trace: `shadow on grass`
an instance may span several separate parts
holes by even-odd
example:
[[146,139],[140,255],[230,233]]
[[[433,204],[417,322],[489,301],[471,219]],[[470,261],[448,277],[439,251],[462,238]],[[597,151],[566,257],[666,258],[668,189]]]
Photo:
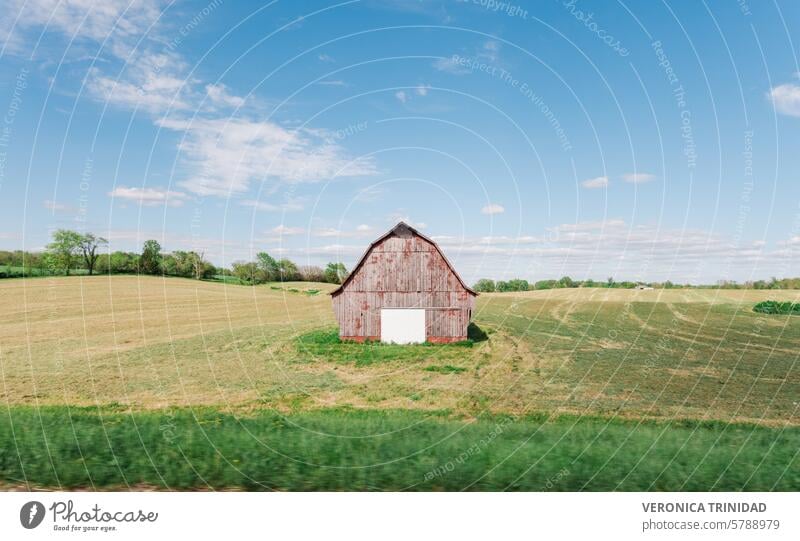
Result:
[[468,339],[475,343],[480,342],[487,341],[489,338],[488,334],[476,324],[473,322],[471,322],[468,327],[467,334]]

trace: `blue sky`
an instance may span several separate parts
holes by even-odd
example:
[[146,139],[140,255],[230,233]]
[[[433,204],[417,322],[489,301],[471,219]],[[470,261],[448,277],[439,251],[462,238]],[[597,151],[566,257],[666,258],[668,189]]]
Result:
[[797,2],[598,2],[564,0],[535,2],[373,0],[293,2],[167,1],[12,0],[0,17],[0,248],[41,249],[53,229],[63,227],[92,231],[110,238],[112,249],[133,250],[152,237],[168,249],[196,249],[223,266],[263,250],[310,265],[338,259],[351,266],[369,242],[402,218],[437,240],[466,279],[523,277],[531,280],[559,277],[707,282],[799,275],[800,235],[800,68],[798,61],[800,6]]

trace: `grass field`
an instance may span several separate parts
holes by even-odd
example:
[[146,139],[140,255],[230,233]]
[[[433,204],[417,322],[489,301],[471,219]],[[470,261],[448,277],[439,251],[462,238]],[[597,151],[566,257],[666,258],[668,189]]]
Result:
[[[0,281],[0,396],[9,413],[0,417],[0,483],[101,487],[122,486],[309,489],[475,489],[564,490],[799,489],[800,408],[800,317],[756,313],[751,309],[760,300],[800,301],[799,291],[575,289],[480,295],[474,321],[490,338],[473,344],[401,346],[337,343],[328,284],[274,284],[255,288],[171,278],[100,276]],[[455,470],[424,481],[425,476],[495,433],[500,419],[504,429]],[[153,461],[149,470],[137,462],[139,455]],[[291,450],[262,443],[265,438]],[[213,465],[228,464],[212,476]]]

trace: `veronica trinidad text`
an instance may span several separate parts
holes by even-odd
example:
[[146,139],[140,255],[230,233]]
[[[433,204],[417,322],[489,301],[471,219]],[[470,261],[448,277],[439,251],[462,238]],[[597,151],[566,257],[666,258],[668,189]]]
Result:
[[732,502],[652,502],[644,503],[643,501],[642,506],[644,512],[653,513],[671,513],[676,512],[681,513],[690,512],[703,513],[707,512],[716,513],[735,513],[756,512],[761,513],[766,512],[766,503]]

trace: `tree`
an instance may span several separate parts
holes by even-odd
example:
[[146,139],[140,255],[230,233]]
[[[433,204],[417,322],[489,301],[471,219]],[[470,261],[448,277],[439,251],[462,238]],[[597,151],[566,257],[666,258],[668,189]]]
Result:
[[204,252],[198,253],[192,251],[187,254],[192,270],[192,275],[195,279],[200,280],[206,277],[209,272],[213,272],[214,267],[207,262],[204,258]]
[[257,263],[253,262],[234,262],[232,265],[233,273],[240,281],[246,284],[254,285],[259,282],[259,276],[262,272]]
[[119,251],[116,251],[111,254],[109,258],[109,273],[134,273],[138,268],[138,255]]
[[257,268],[263,273],[262,281],[274,281],[278,279],[280,274],[279,271],[278,262],[266,252],[261,252],[256,255]]
[[304,266],[299,268],[300,279],[304,281],[315,282],[323,282],[325,278],[324,270],[322,268],[315,266]]
[[53,241],[47,245],[47,249],[50,263],[55,269],[64,270],[67,276],[68,276],[81,246],[83,236],[74,231],[60,229],[53,233]]
[[474,290],[478,292],[493,292],[497,289],[494,281],[490,279],[480,279],[473,287]]
[[507,282],[507,287],[509,291],[529,291],[529,284],[527,280],[521,279],[512,279]]
[[[176,251],[171,254],[171,256],[174,260],[174,273],[176,276],[187,277],[191,277],[194,275],[193,252]],[[164,264],[166,268],[167,263],[166,258]]]
[[97,251],[99,247],[108,245],[108,241],[102,237],[98,237],[91,233],[83,235],[80,242],[80,249],[87,267],[89,276],[93,275],[94,270],[97,260],[100,255]]
[[148,274],[158,274],[161,269],[161,262],[162,258],[161,253],[161,246],[156,240],[148,240],[144,243],[142,253],[139,262],[141,272]]
[[341,284],[347,277],[348,273],[344,264],[340,262],[339,263],[329,262],[324,272],[325,281],[329,283]]
[[164,275],[171,276],[185,276],[178,269],[178,261],[174,254],[166,254],[162,256],[161,267]]
[[278,272],[279,277],[280,281],[291,281],[296,280],[299,276],[299,272],[297,267],[295,263],[287,259],[282,259],[277,262]]
[[571,288],[575,287],[575,284],[573,280],[568,276],[563,276],[559,281],[559,287],[566,288]]

